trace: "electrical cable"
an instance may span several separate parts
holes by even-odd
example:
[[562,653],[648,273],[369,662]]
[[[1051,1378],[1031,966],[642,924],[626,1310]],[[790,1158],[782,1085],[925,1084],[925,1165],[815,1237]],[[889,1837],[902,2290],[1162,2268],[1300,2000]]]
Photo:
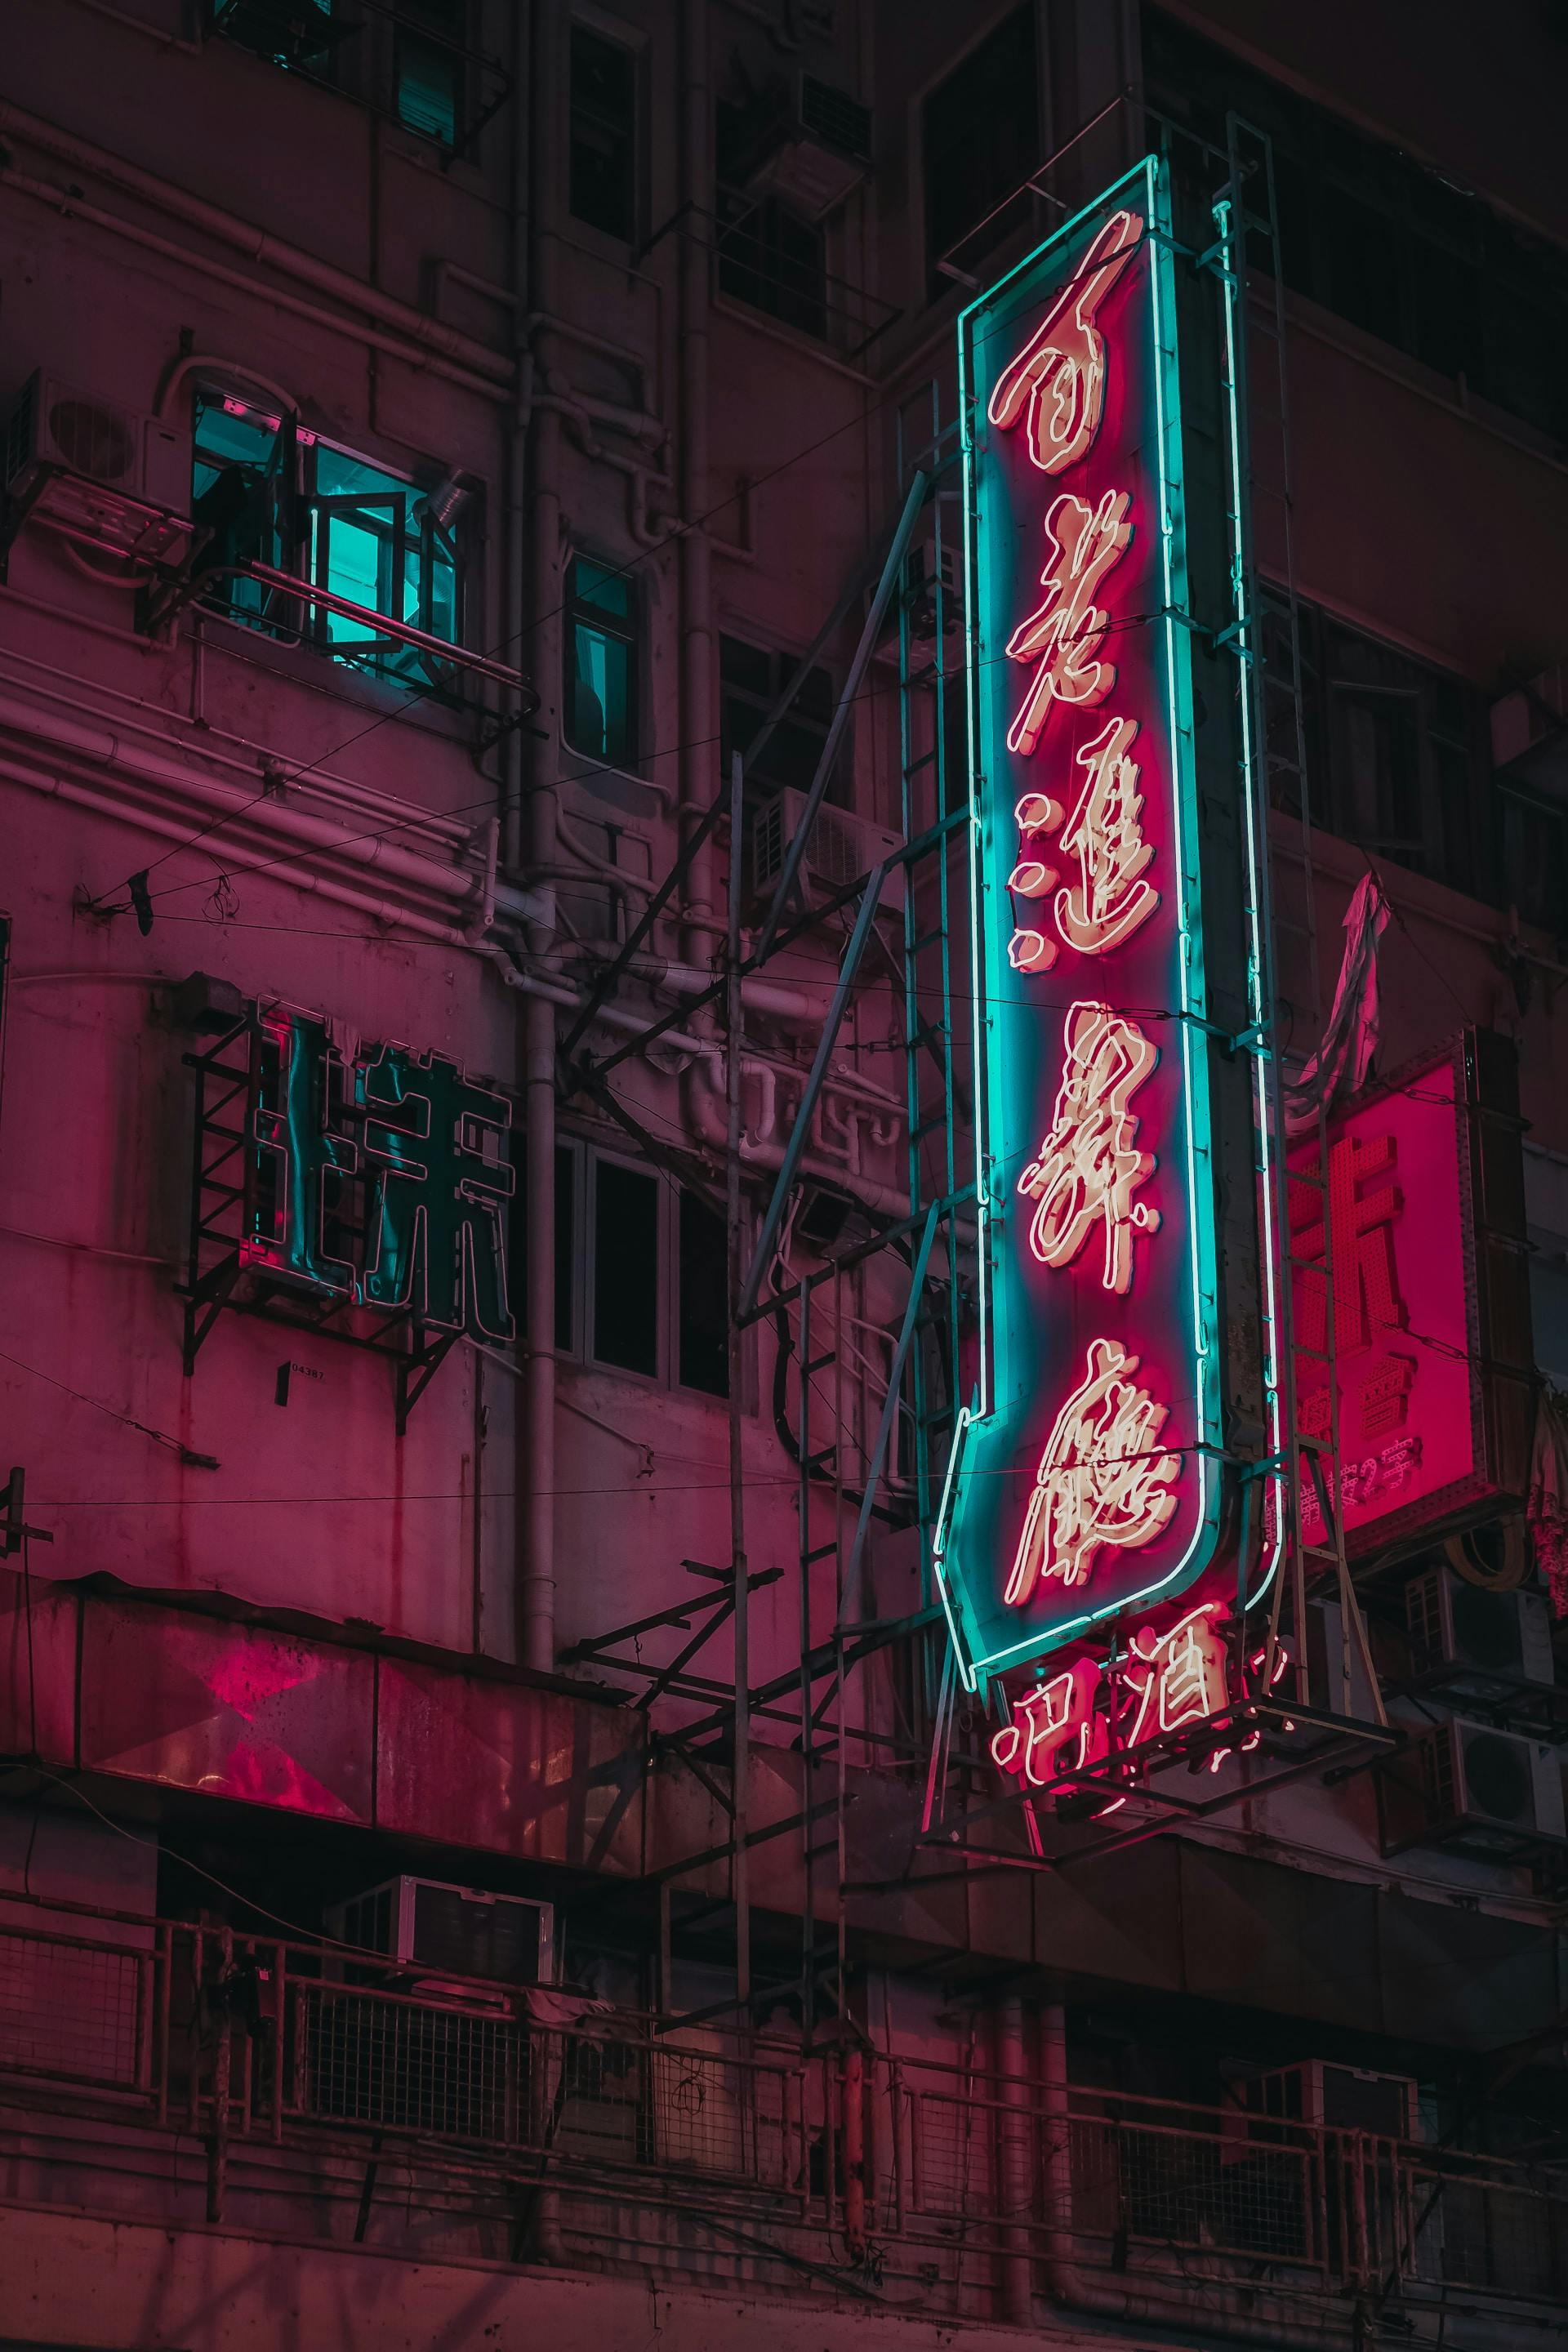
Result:
[[[863,429],[868,418],[902,395],[896,383],[876,400],[764,473],[749,480],[748,494],[752,495],[847,432]],[[638,564],[667,551],[739,501],[742,494],[738,488],[693,519],[685,519],[652,545],[638,551],[605,575],[610,580],[624,578]],[[405,712],[409,706],[406,702],[395,712],[379,713],[371,722],[280,780],[286,785],[294,783]],[[567,608],[564,600],[489,649],[485,657],[492,659],[519,644]],[[175,845],[145,868],[137,870],[141,878],[217,828],[211,824],[192,835],[190,843]],[[107,909],[101,903],[110,889],[128,888],[132,877],[127,877],[121,882],[95,894],[85,902],[89,909],[101,913],[130,911],[130,905]],[[434,681],[430,686],[415,689],[410,701],[425,701],[439,690]],[[1027,304],[1022,313],[1010,314],[1005,329],[998,327],[992,332],[1015,331],[1020,316],[1027,316]],[[268,784],[243,806],[251,808],[276,785]],[[1039,298],[1041,303],[1058,300],[1061,289],[1056,289]],[[483,805],[494,805],[494,791],[485,796]],[[244,813],[244,807],[222,821],[228,824]],[[1131,625],[1137,615],[1127,621],[1114,623],[1113,626]]]

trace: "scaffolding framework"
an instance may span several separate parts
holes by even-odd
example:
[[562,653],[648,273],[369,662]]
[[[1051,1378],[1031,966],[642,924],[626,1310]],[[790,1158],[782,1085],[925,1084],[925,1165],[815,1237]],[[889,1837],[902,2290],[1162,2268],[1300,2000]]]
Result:
[[[963,1171],[960,1137],[973,1112],[953,1015],[973,978],[955,971],[954,938],[968,938],[966,692],[957,554],[963,540],[962,420],[939,376],[896,410],[898,518],[884,543],[852,575],[813,644],[569,1030],[563,1047],[563,1087],[606,1099],[608,1072],[704,1007],[721,1008],[725,1038],[732,1365],[740,1335],[765,1320],[794,1372],[799,1644],[796,1663],[752,1685],[746,1666],[746,1601],[762,1580],[747,1574],[731,1380],[732,1555],[700,1622],[683,1607],[615,1630],[571,1652],[641,1678],[644,1711],[667,1694],[707,1702],[679,1733],[647,1732],[650,1751],[679,1758],[724,1811],[727,1842],[658,1872],[663,1987],[668,1986],[672,1891],[681,1876],[727,1856],[736,1927],[738,1998],[702,2015],[742,2011],[794,1992],[806,2041],[846,2032],[847,1897],[1000,1870],[1066,1868],[1215,1815],[1305,1776],[1348,1777],[1403,1743],[1384,1716],[1340,1524],[1337,1407],[1325,1439],[1303,1438],[1296,1405],[1289,1186],[1323,1183],[1328,1107],[1314,1109],[1317,1168],[1289,1165],[1277,1013],[1267,832],[1279,774],[1288,769],[1310,858],[1302,923],[1313,1003],[1321,1016],[1322,990],[1310,885],[1310,808],[1293,556],[1284,316],[1271,153],[1265,135],[1233,115],[1221,150],[1141,109],[1161,137],[1187,142],[1184,163],[1212,236],[1177,252],[1185,269],[1213,278],[1223,330],[1212,365],[1233,419],[1226,520],[1231,617],[1216,620],[1208,653],[1232,664],[1241,722],[1241,790],[1260,881],[1246,958],[1247,1025],[1222,1042],[1254,1089],[1252,1172],[1274,1284],[1264,1341],[1265,1439],[1232,1452],[1238,1609],[1259,1601],[1248,1577],[1278,1527],[1281,1564],[1268,1590],[1264,1682],[1245,1706],[1258,1754],[1237,1784],[1199,1796],[1169,1785],[1194,1743],[1177,1735],[1134,1757],[1135,1813],[1097,1823],[1094,1773],[1068,1774],[1032,1799],[994,1795],[984,1751],[955,1742],[957,1685],[935,1588],[932,1541],[958,1382],[975,1188]],[[819,1094],[848,1011],[876,961],[885,887],[896,870],[903,880],[901,934],[895,957],[909,1209],[798,1272],[782,1255]],[[826,1016],[752,1247],[739,1244],[742,982],[809,933],[821,941],[836,920],[845,934]],[[896,641],[900,845],[858,879],[803,904],[803,866],[850,708],[889,628]],[[860,637],[768,912],[750,950],[742,941],[737,880],[750,772],[827,643],[859,606]],[[694,856],[728,824],[731,878],[728,950],[710,988],[595,1056],[583,1050],[592,1021],[674,899]],[[898,1880],[854,1881],[845,1820],[852,1749],[923,1779],[921,1835]],[[798,1835],[804,1901],[794,1983],[755,1984],[751,1972],[746,1857],[758,1842]],[[874,1424],[855,1442],[844,1393],[866,1370],[852,1291],[872,1261],[896,1261],[908,1276]],[[752,1719],[791,1727],[803,1792],[796,1814],[756,1831],[747,1817],[745,1749]],[[852,1722],[852,1679],[871,1657],[899,1643],[910,1648],[908,1741]],[[909,1531],[919,1550],[916,1606],[881,1618],[866,1609],[868,1550],[877,1525]],[[1310,1685],[1308,1580],[1338,1593],[1343,1645],[1328,1691]],[[1252,530],[1265,503],[1280,516],[1284,574],[1268,582],[1269,626]],[[659,1667],[626,1655],[625,1641],[657,1623],[691,1631],[677,1659]],[[694,1672],[694,1657],[721,1622],[736,1629],[735,1685]],[[1311,1265],[1330,1293],[1325,1361],[1334,1377],[1332,1244],[1325,1218],[1324,1256]],[[1351,1688],[1359,1655],[1377,1719],[1355,1720]],[[1308,1544],[1300,1507],[1310,1481],[1325,1535]],[[1057,205],[1047,163],[1019,194]],[[1280,1654],[1292,1663],[1294,1689],[1274,1692]],[[814,1595],[831,1578],[831,1614]]]

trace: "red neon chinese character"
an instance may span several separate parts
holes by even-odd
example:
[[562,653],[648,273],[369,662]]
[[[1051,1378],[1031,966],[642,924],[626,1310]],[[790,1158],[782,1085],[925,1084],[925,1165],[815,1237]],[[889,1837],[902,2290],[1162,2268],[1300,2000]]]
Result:
[[[1404,1328],[1406,1313],[1398,1295],[1392,1226],[1403,1209],[1403,1195],[1395,1183],[1383,1183],[1363,1194],[1363,1182],[1394,1169],[1396,1141],[1392,1136],[1370,1140],[1346,1136],[1330,1147],[1327,1209],[1331,1234],[1336,1353],[1349,1355],[1368,1348],[1378,1329]],[[1299,1339],[1303,1349],[1327,1349],[1327,1283],[1322,1273],[1307,1271],[1300,1276],[1298,1309]],[[1300,1260],[1321,1259],[1324,1250],[1324,1217],[1316,1194],[1298,1186],[1291,1199],[1291,1254]]]
[[1156,1450],[1167,1411],[1130,1378],[1141,1361],[1112,1340],[1096,1339],[1089,1346],[1087,1376],[1061,1407],[1037,1467],[1036,1482],[1004,1597],[1008,1605],[1025,1605],[1041,1579],[1059,1578],[1068,1587],[1088,1582],[1098,1550],[1105,1547],[1136,1549],[1147,1544],[1166,1527],[1177,1506],[1173,1487],[1182,1470],[1179,1456]]
[[1094,509],[1070,492],[1055,501],[1045,522],[1053,552],[1039,578],[1047,594],[1038,609],[1015,630],[1005,647],[1009,657],[1039,665],[1007,737],[1009,749],[1021,755],[1032,755],[1055,700],[1090,708],[1102,700],[1116,682],[1116,665],[1098,657],[1110,618],[1093,601],[1101,583],[1123,554],[1133,538],[1130,494],[1107,491]]
[[[1137,721],[1118,718],[1077,753],[1077,763],[1086,770],[1086,782],[1060,838],[1060,846],[1079,859],[1079,881],[1057,893],[1053,908],[1059,932],[1068,946],[1085,954],[1103,954],[1121,944],[1160,905],[1160,893],[1143,877],[1155,855],[1142,832],[1142,796],[1137,790],[1140,768],[1128,755],[1140,729]],[[1019,800],[1015,816],[1026,844],[1061,825],[1064,813],[1059,802],[1033,793]],[[1009,877],[1009,891],[1027,898],[1042,898],[1059,877],[1030,846]],[[1056,958],[1056,947],[1037,931],[1016,931],[1009,956],[1016,970],[1048,969]]]
[[1019,1177],[1017,1192],[1037,1203],[1030,1228],[1030,1247],[1039,1262],[1057,1269],[1069,1265],[1085,1245],[1097,1221],[1104,1223],[1104,1287],[1124,1296],[1131,1284],[1133,1234],[1158,1231],[1160,1213],[1131,1197],[1156,1168],[1155,1157],[1135,1147],[1140,1119],[1130,1108],[1131,1097],[1155,1068],[1159,1052],[1132,1020],[1097,1002],[1071,1005],[1064,1025],[1065,1062],[1048,1132],[1036,1159]]
[[997,380],[987,409],[991,423],[1008,430],[1026,413],[1026,439],[1032,463],[1049,474],[1060,473],[1088,453],[1098,432],[1102,415],[1106,367],[1104,341],[1094,321],[1099,307],[1122,273],[1142,236],[1142,216],[1126,211],[1114,214],[1085,253],[1079,273],[1062,291],[1040,330]]
[[1080,1771],[1086,1763],[1093,1723],[1089,1685],[1081,1672],[1070,1667],[1026,1694],[1016,1705],[1012,1722],[995,1732],[989,1746],[992,1758],[1001,1769],[1012,1771],[1036,1788],[1046,1786],[1062,1772]]
[[1220,1604],[1212,1601],[1196,1608],[1164,1634],[1155,1635],[1145,1627],[1132,1637],[1127,1679],[1139,1702],[1126,1745],[1209,1718],[1223,1709],[1228,1700],[1226,1649],[1214,1623]]
[[1409,1393],[1415,1380],[1415,1365],[1413,1359],[1392,1354],[1376,1366],[1360,1386],[1361,1433],[1366,1439],[1385,1435],[1403,1426],[1406,1419]]

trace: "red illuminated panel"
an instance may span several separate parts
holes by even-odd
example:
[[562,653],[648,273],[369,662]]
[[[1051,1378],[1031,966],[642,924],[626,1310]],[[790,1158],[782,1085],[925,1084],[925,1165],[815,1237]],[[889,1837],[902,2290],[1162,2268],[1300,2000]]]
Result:
[[1309,1465],[1315,1443],[1325,1492],[1331,1495],[1335,1410],[1344,1527],[1351,1549],[1367,1549],[1400,1527],[1439,1520],[1492,1488],[1484,1456],[1468,1136],[1460,1055],[1450,1052],[1331,1124],[1326,1186],[1305,1180],[1320,1174],[1315,1143],[1290,1153],[1290,1216],[1298,1424],[1306,1442],[1300,1503],[1302,1538],[1310,1545],[1325,1541],[1324,1511]]

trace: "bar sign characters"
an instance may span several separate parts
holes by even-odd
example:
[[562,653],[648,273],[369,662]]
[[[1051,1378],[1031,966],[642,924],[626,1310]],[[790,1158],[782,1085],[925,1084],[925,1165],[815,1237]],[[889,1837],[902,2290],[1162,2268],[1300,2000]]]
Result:
[[1174,1600],[1201,1576],[1214,1551],[1219,1507],[1215,1269],[1173,273],[1163,163],[1151,157],[968,310],[960,321],[961,405],[963,413],[980,1261],[979,1345],[973,1401],[960,1414],[937,1534],[937,1565],[959,1662],[969,1687],[1127,1612]]

